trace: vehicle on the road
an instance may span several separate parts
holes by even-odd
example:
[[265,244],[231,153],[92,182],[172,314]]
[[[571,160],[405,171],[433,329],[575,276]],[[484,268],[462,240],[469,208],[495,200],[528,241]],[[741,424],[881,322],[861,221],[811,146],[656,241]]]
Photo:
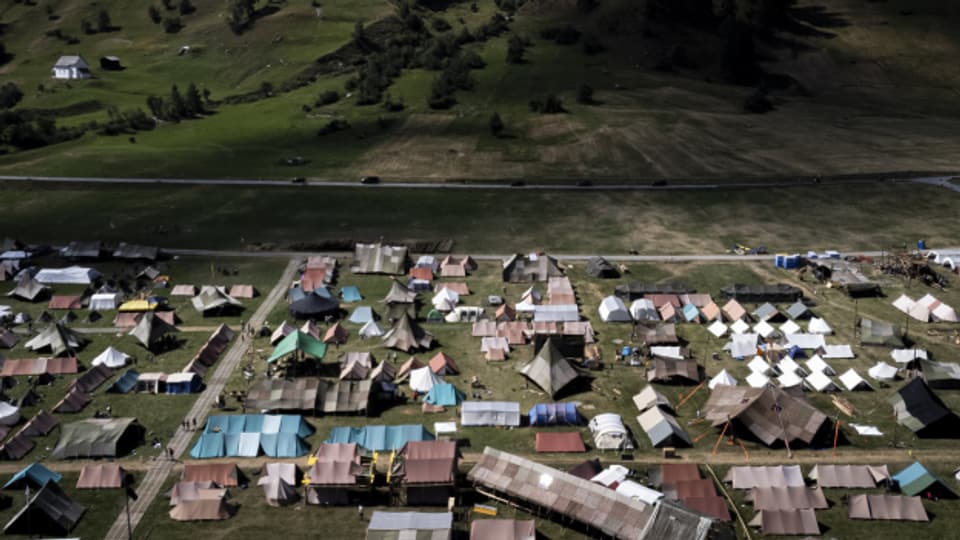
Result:
[[650,184],[654,187],[662,187],[667,185],[667,181],[665,180],[657,180]]
[[380,183],[380,176],[364,176],[360,179],[360,183],[365,185],[378,184]]
[[304,177],[296,177],[292,178],[291,182],[295,184],[305,184],[306,182],[306,178]]
[[510,186],[513,187],[521,187],[525,186],[525,182],[518,180],[516,181],[511,182]]
[[576,186],[579,187],[589,187],[593,186],[593,182],[589,180],[580,180],[576,182]]

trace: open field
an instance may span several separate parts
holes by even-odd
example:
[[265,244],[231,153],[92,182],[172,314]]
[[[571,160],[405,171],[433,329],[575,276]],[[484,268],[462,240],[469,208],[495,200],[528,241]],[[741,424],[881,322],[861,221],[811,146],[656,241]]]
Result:
[[787,189],[769,188],[656,192],[397,190],[346,188],[314,190],[293,187],[266,189],[214,186],[36,186],[14,182],[0,184],[0,226],[5,234],[30,242],[62,243],[67,230],[70,238],[133,242],[179,248],[244,249],[257,241],[279,248],[310,249],[326,240],[375,240],[383,236],[392,241],[454,239],[457,252],[507,253],[538,248],[557,253],[624,253],[634,249],[645,254],[718,253],[730,248],[734,242],[767,247],[771,252],[829,248],[875,250],[912,245],[922,237],[930,247],[955,245],[960,234],[960,194],[933,186],[892,183],[845,185],[810,185]]
[[[713,178],[960,170],[955,133],[960,111],[953,62],[959,51],[957,6],[936,0],[896,0],[866,3],[852,0],[801,0],[790,12],[789,23],[759,44],[765,71],[794,82],[788,90],[771,90],[776,111],[763,115],[744,114],[741,105],[754,88],[724,83],[718,55],[724,40],[716,31],[645,18],[643,2],[609,1],[585,16],[561,0],[533,2],[518,11],[507,34],[463,46],[486,61],[486,67],[472,71],[474,90],[456,92],[457,105],[446,111],[431,110],[425,102],[438,71],[406,69],[386,91],[406,105],[402,112],[386,112],[378,106],[356,106],[352,97],[307,111],[323,90],[343,91],[348,75],[333,72],[289,93],[279,89],[322,56],[350,43],[354,22],[378,22],[395,12],[385,0],[340,0],[324,3],[321,16],[305,1],[291,1],[257,19],[253,28],[238,37],[228,30],[220,4],[200,3],[195,13],[180,17],[184,28],[171,35],[149,20],[144,3],[104,0],[95,7],[78,0],[52,2],[55,20],[49,20],[39,5],[9,3],[0,9],[2,39],[13,58],[0,68],[0,76],[21,86],[26,96],[18,108],[60,110],[59,123],[69,126],[107,119],[107,108],[144,108],[147,95],[166,95],[173,83],[184,89],[191,81],[211,91],[212,100],[256,91],[266,82],[278,89],[270,98],[219,107],[214,115],[137,133],[135,145],[125,136],[86,135],[75,141],[0,157],[0,173],[31,175],[284,178],[295,176],[341,179],[372,173],[395,179],[493,178],[614,178],[628,181],[655,178]],[[476,29],[498,11],[492,0],[482,0],[474,13],[466,2],[452,3],[438,11],[418,10],[427,25],[441,18],[451,24],[450,34]],[[540,37],[541,30],[571,22],[586,35],[598,36],[606,51],[588,56],[580,43],[562,46]],[[49,69],[60,55],[81,53],[93,65],[94,79],[65,83],[51,80]],[[552,93],[562,98],[568,114],[543,116],[529,111],[528,101]],[[84,36],[79,20],[94,18],[99,7],[107,8],[116,30]],[[509,65],[504,61],[511,32],[530,38],[525,64]],[[691,65],[662,71],[654,68],[677,46],[684,49]],[[127,70],[104,72],[97,64],[101,55],[119,55]],[[333,118],[349,121],[350,129],[318,138],[317,131]],[[488,118],[497,111],[506,123],[506,137],[496,138],[489,133]],[[578,85],[593,87],[595,104],[576,103]],[[56,28],[80,39],[74,46],[43,34]],[[290,168],[283,161],[301,156],[306,164]],[[179,57],[180,47],[191,46],[191,52]]]

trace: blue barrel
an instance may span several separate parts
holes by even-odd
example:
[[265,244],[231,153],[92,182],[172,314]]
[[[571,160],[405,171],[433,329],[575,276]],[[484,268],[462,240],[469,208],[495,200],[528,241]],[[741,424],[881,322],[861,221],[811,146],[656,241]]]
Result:
[[629,346],[624,346],[621,353],[624,357],[628,356],[632,354],[632,348]]
[[926,248],[925,240],[922,239],[917,241],[917,246],[918,250],[925,250]]

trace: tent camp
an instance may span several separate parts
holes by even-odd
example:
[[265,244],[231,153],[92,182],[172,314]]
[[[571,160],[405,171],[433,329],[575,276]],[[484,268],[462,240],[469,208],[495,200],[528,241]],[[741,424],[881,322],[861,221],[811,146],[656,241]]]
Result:
[[415,392],[422,394],[426,394],[436,385],[443,383],[443,380],[432,371],[428,365],[423,367],[416,369],[410,371],[409,382],[410,388]]
[[54,355],[58,356],[66,352],[73,352],[83,347],[89,340],[80,334],[72,330],[60,322],[49,325],[36,336],[24,344],[25,348],[35,352],[48,351]]
[[712,392],[704,407],[706,417],[716,427],[722,426],[730,421],[747,430],[766,445],[771,446],[787,438],[792,446],[798,441],[809,445],[818,432],[828,421],[827,416],[803,400],[792,397],[782,390],[768,386],[760,388],[723,386],[718,386]]
[[72,501],[55,482],[48,482],[38,491],[33,494],[26,503],[5,526],[3,530],[4,534],[43,534],[49,536],[60,536],[67,535],[81,518],[86,508]]
[[297,330],[288,335],[279,342],[270,356],[267,360],[269,364],[279,359],[290,355],[305,356],[311,357],[319,361],[323,360],[328,346],[310,335]]
[[567,359],[563,357],[559,349],[552,339],[547,339],[534,358],[519,368],[520,373],[522,374],[552,397],[559,393],[562,389],[578,377],[579,373]]
[[59,441],[51,453],[51,459],[115,457],[126,455],[131,450],[138,446],[143,439],[144,429],[137,423],[135,418],[117,418],[103,419],[91,418],[63,425]]
[[627,309],[622,299],[616,296],[608,296],[603,299],[599,307],[599,314],[602,321],[607,322],[630,322],[632,318],[630,313]]
[[104,464],[88,464],[83,466],[76,484],[76,489],[112,489],[124,487],[124,479],[127,473],[116,463],[106,463]]
[[229,295],[226,291],[224,287],[208,285],[203,285],[198,295],[192,298],[191,302],[194,308],[205,316],[212,314],[217,314],[221,315],[225,313],[238,311],[243,309],[243,304],[238,300]]
[[379,243],[369,244],[357,243],[354,252],[354,260],[351,266],[351,271],[356,274],[384,274],[401,275],[405,273],[408,262],[408,248],[404,246],[390,246]]
[[929,387],[920,377],[913,379],[907,383],[888,399],[893,406],[897,422],[911,430],[919,437],[944,438],[951,438],[960,435],[960,420]]
[[520,404],[516,402],[472,401],[466,401],[461,404],[461,425],[465,427],[470,426],[508,426],[517,427],[521,422]]
[[400,350],[408,353],[412,351],[429,349],[433,345],[434,339],[433,335],[427,332],[405,314],[383,335],[383,343],[386,347]]
[[299,500],[299,495],[296,489],[298,485],[297,479],[299,471],[294,463],[265,463],[264,468],[264,473],[258,480],[257,485],[262,486],[265,498],[268,504],[272,506],[283,506],[295,503]]
[[177,328],[169,324],[151,312],[147,312],[142,315],[134,328],[130,331],[128,335],[133,336],[142,345],[148,349],[152,349],[163,346],[163,344],[169,340],[168,335],[179,331]]

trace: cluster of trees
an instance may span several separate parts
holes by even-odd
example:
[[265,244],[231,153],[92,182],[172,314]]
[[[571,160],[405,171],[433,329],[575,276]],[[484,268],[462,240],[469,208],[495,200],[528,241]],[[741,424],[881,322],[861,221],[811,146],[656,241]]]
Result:
[[23,93],[17,85],[11,81],[0,86],[0,109],[8,109],[13,107],[23,99]]
[[7,52],[5,44],[2,42],[0,42],[0,65],[7,63],[13,56]]
[[561,100],[554,94],[550,94],[544,99],[534,99],[529,102],[529,107],[532,112],[536,112],[542,114],[556,114],[565,113],[566,111]]
[[64,33],[61,28],[57,28],[52,30],[49,30],[44,34],[48,37],[52,37],[60,40],[66,43],[71,45],[79,43],[79,39],[74,36]]
[[241,34],[252,26],[256,12],[256,0],[229,0],[227,22],[231,30],[237,35]]
[[506,62],[510,64],[520,64],[524,62],[524,55],[529,42],[518,35],[514,34],[508,40],[507,46]]
[[113,136],[151,130],[156,126],[156,121],[148,116],[143,110],[139,108],[122,112],[112,106],[107,109],[108,118],[107,122],[99,125],[98,133],[104,135]]
[[193,13],[197,10],[190,0],[181,0],[175,4],[173,0],[162,0],[162,7],[165,12],[174,12],[165,16],[161,9],[156,6],[151,4],[148,8],[147,12],[150,19],[154,24],[161,24],[166,33],[175,33],[184,27],[180,16],[188,15]]
[[0,110],[0,144],[4,144],[23,150],[37,148],[76,138],[83,134],[83,128],[69,128],[57,127],[54,119],[47,116],[39,116],[26,111]]
[[194,83],[190,83],[185,93],[181,94],[177,85],[173,85],[168,98],[152,95],[147,98],[146,103],[153,117],[160,120],[176,122],[185,119],[195,118],[208,112],[209,96],[209,91],[204,89],[202,93]]
[[454,95],[457,90],[470,90],[476,84],[470,74],[470,70],[484,67],[484,62],[479,56],[472,52],[462,52],[457,56],[450,59],[440,75],[432,83],[430,96],[428,98],[428,105],[434,109],[447,109],[456,103]]
[[88,35],[99,33],[105,33],[114,31],[120,28],[113,26],[109,13],[106,9],[100,9],[97,14],[96,19],[96,24],[90,20],[85,18],[81,21],[81,32]]

